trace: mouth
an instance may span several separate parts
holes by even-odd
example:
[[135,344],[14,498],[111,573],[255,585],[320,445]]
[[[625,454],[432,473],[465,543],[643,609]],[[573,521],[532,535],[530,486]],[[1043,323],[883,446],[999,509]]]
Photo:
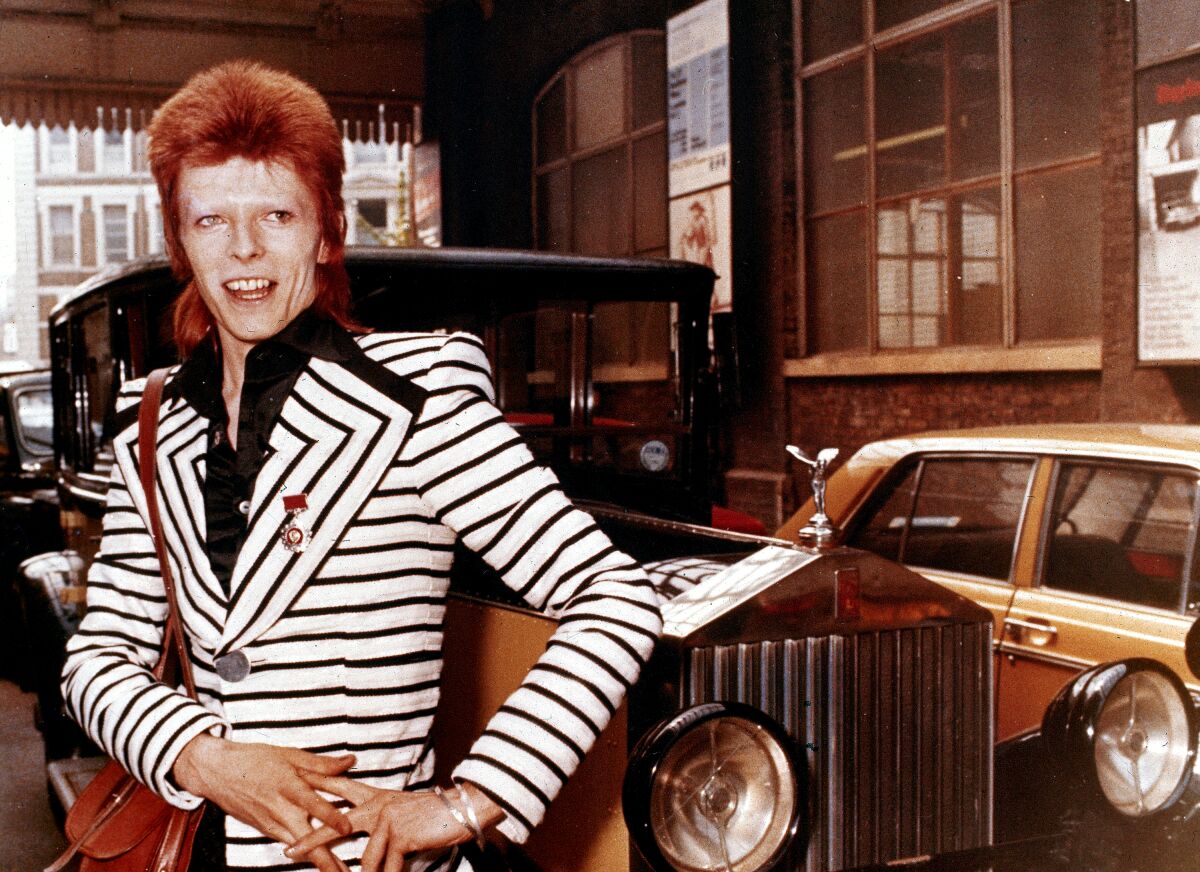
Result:
[[224,283],[223,287],[234,299],[240,302],[254,302],[267,298],[275,285],[275,282],[269,279],[258,277],[252,278],[243,278],[231,280]]

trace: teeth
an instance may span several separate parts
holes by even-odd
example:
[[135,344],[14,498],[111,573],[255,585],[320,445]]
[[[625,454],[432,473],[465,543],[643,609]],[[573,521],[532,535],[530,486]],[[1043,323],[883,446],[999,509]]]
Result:
[[252,292],[266,289],[270,284],[270,280],[263,278],[235,280],[226,283],[226,289],[237,292]]

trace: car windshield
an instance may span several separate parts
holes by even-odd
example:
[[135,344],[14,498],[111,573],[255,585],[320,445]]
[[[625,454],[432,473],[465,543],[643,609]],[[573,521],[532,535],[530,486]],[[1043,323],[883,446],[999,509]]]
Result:
[[33,388],[20,391],[16,396],[16,427],[17,437],[25,449],[31,454],[41,456],[48,456],[52,454],[53,447],[52,440],[52,400],[50,388],[47,386],[42,388]]

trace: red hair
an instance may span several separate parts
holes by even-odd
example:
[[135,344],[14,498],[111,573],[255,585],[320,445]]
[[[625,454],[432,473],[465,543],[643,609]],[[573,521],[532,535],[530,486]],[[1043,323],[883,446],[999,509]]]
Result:
[[193,272],[179,238],[178,178],[185,167],[215,166],[235,157],[281,164],[294,171],[313,197],[317,207],[326,261],[317,265],[317,288],[312,310],[352,330],[362,329],[350,317],[350,289],[344,265],[345,225],[341,190],[344,167],[342,138],[325,100],[311,87],[291,75],[249,60],[227,62],[195,75],[157,110],[148,128],[148,161],[160,193],[166,247],[176,277],[186,285],[176,302],[173,316],[175,340],[180,356],[186,358],[207,335],[215,338],[214,321],[195,284]]

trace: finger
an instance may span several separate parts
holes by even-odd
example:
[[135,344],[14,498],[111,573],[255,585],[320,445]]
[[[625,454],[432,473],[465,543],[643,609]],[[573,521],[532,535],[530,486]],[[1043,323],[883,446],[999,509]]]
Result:
[[384,861],[388,852],[388,832],[386,827],[380,827],[370,838],[361,858],[362,864],[361,868],[362,872],[380,872],[382,862]]
[[298,749],[288,749],[289,762],[299,768],[329,775],[338,775],[352,768],[356,762],[356,757],[352,754],[346,754],[338,756],[332,756],[315,754]]
[[298,773],[310,786],[341,797],[357,805],[361,805],[375,796],[378,791],[353,779],[342,777],[334,777],[311,771],[298,770]]
[[314,792],[310,792],[297,797],[297,801],[310,817],[318,820],[337,831],[340,836],[349,836],[353,831],[353,825],[350,819],[330,802]]
[[389,850],[387,854],[383,872],[403,872],[403,867],[405,859],[403,853],[393,850]]
[[293,842],[285,851],[286,855],[294,859],[302,857],[314,850],[321,847],[338,838],[342,839],[343,835],[327,825],[311,832],[303,837]]
[[321,872],[344,872],[346,865],[327,848],[321,848],[313,851],[311,855],[307,858],[308,862],[315,866]]

